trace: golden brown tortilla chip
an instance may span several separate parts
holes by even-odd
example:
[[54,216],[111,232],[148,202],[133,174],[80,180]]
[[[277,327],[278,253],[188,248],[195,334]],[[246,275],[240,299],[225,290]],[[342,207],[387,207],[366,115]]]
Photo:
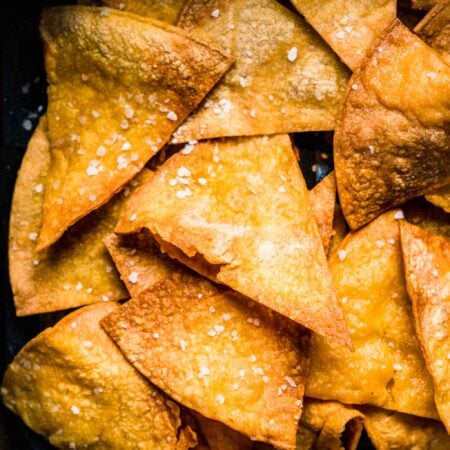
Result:
[[67,6],[45,9],[41,22],[41,32],[45,46],[46,69],[49,82],[47,116],[52,163],[49,172],[49,188],[45,195],[43,225],[39,239],[39,249],[43,249],[56,241],[68,227],[103,204],[140,170],[143,166],[164,144],[175,129],[201,100],[228,68],[231,62],[221,51],[200,42],[179,29],[161,22],[107,8],[93,8],[78,6]]
[[295,7],[326,41],[346,64],[353,70],[360,65],[366,54],[370,50],[384,30],[396,19],[396,0],[371,0],[367,1],[357,0],[293,0],[292,2]]
[[336,203],[336,181],[334,171],[328,175],[309,192],[312,209],[317,222],[319,231],[325,251],[327,253],[333,231],[333,221]]
[[71,313],[51,328],[47,329],[32,340],[21,350],[5,373],[1,393],[6,406],[21,417],[28,426],[38,433],[44,435],[54,445],[61,448],[106,448],[129,449],[142,448],[177,449],[177,433],[180,423],[178,407],[143,378],[126,360],[119,350],[103,331],[99,324],[100,319],[118,307],[114,302],[88,306]]
[[102,240],[107,235],[111,233],[118,219],[122,205],[128,193],[137,185],[148,179],[149,172],[145,169],[123,192],[112,199],[100,209],[94,212],[67,231],[60,241],[50,248],[38,253],[36,249],[36,240],[42,221],[42,210],[45,190],[49,189],[47,178],[50,161],[49,143],[46,134],[46,122],[44,117],[35,131],[29,143],[16,183],[10,219],[9,262],[10,275],[17,315],[21,316],[65,309],[106,300],[114,301],[128,297],[128,293],[119,278]]
[[332,51],[303,19],[274,0],[189,0],[181,10],[177,25],[217,44],[236,56],[236,62],[197,110],[174,134],[173,142],[184,142],[192,140],[228,136],[238,136],[283,133],[333,129],[339,103],[342,97],[349,75],[347,70]]
[[341,243],[346,236],[348,232],[348,228],[343,215],[340,205],[336,204],[333,219],[333,224],[330,242],[328,247],[327,256],[329,257],[333,252],[337,251]]
[[321,336],[313,335],[311,350],[311,368],[307,383],[306,392],[308,396],[328,400],[336,400],[351,404],[369,404],[426,417],[438,418],[434,403],[432,381],[427,371],[415,333],[410,302],[407,296],[403,270],[396,210],[381,216],[359,231],[350,233],[343,241],[339,250],[331,255],[329,262],[338,296],[348,324],[355,351],[351,352],[346,348],[329,345]]
[[329,402],[305,398],[303,411],[297,434],[297,443],[296,450],[311,450],[316,449],[339,450],[356,450],[362,431],[364,416],[357,410],[351,407],[338,402]]
[[336,128],[334,141],[335,155],[335,169],[339,196],[345,217],[351,228],[358,228],[384,212],[410,199],[431,191],[436,188],[449,183],[450,177],[450,67],[438,53],[425,44],[397,20],[383,37],[372,53],[354,73],[349,83],[349,87]]
[[438,2],[435,7],[431,10],[415,28],[414,31],[429,45],[437,50],[442,51],[446,53],[450,53],[450,0],[443,0],[445,1]]
[[103,0],[102,3],[107,6],[158,20],[171,24],[175,24],[179,11],[186,0],[107,0]]
[[425,196],[426,199],[433,204],[443,209],[445,212],[450,213],[450,185],[441,188],[437,190],[432,194]]
[[440,0],[410,0],[409,3],[410,3],[412,8],[414,9],[425,10],[429,10],[435,6],[439,1]]
[[434,397],[437,409],[444,425],[450,432],[450,240],[443,237],[430,234],[420,228],[402,221],[400,225],[402,249],[407,290],[412,303],[417,334],[427,367],[432,377],[434,385]]
[[[142,233],[130,235],[119,235],[111,234],[104,241],[107,248],[120,274],[120,275],[132,297],[137,297],[144,291],[150,288],[158,282],[166,278],[169,278],[174,271],[180,270],[181,264],[161,252],[159,246],[153,237],[149,233],[142,232]],[[183,266],[181,270],[185,270]]]
[[365,417],[364,426],[372,442],[377,450],[390,450],[394,449],[411,450],[448,450],[450,447],[450,436],[446,433],[445,429],[440,422],[391,411],[370,407],[364,407],[363,412]]
[[287,135],[276,135],[269,137],[239,138],[201,142],[187,152],[182,151],[169,159],[160,169],[153,180],[141,188],[126,204],[116,229],[120,233],[135,233],[146,227],[153,234],[165,251],[201,274],[222,283],[334,341],[351,346],[341,311],[336,301],[322,244],[310,205],[308,192]]
[[104,319],[101,324],[137,369],[174,399],[212,419],[220,421],[254,440],[264,441],[285,449],[294,449],[297,424],[300,417],[306,370],[309,339],[304,331],[294,323],[233,291],[216,286],[195,274],[174,273],[171,280],[164,280]]

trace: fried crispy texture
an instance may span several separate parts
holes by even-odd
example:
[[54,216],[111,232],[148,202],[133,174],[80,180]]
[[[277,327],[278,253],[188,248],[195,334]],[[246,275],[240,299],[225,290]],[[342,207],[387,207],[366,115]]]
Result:
[[333,129],[338,105],[343,95],[349,74],[345,67],[322,40],[303,19],[273,0],[189,0],[181,10],[178,22],[179,26],[219,45],[237,57],[235,64],[197,110],[175,133],[173,142],[185,142],[190,140],[219,137],[283,133]]
[[413,449],[447,450],[450,448],[450,437],[446,432],[441,423],[433,420],[425,419],[414,416],[372,407],[364,407],[363,412],[365,417],[364,426],[372,442],[377,450],[406,449],[415,450]]
[[442,51],[446,53],[450,53],[450,0],[445,0],[437,3],[414,29],[415,32],[429,45],[437,50]]
[[174,273],[171,280],[165,280],[140,295],[139,299],[133,299],[101,322],[104,328],[138,370],[177,401],[211,419],[218,420],[253,439],[271,443],[281,448],[290,449],[295,448],[295,434],[300,413],[307,367],[308,339],[304,331],[285,318],[230,290],[217,287],[197,274]]
[[144,291],[150,288],[158,282],[171,276],[174,271],[180,270],[180,264],[161,252],[159,246],[153,237],[148,233],[142,233],[130,235],[118,235],[112,234],[106,237],[104,241],[107,248],[120,274],[120,275],[132,297],[138,297]]
[[403,221],[400,224],[402,249],[407,290],[412,302],[417,335],[425,360],[428,369],[432,377],[434,385],[434,395],[436,406],[442,421],[450,432],[450,240],[443,237],[430,234],[420,228]]
[[297,443],[296,450],[328,449],[329,450],[356,450],[362,431],[364,416],[357,410],[338,402],[330,401],[330,402],[307,398],[305,400],[301,419],[297,433]]
[[309,200],[309,196],[288,136],[278,135],[270,137],[237,138],[199,143],[189,154],[177,153],[164,164],[151,182],[142,187],[136,195],[130,198],[122,212],[116,231],[120,233],[134,233],[144,228],[148,229],[169,254],[200,273],[226,285],[325,336],[331,341],[350,345],[345,322],[335,297],[322,245]]
[[333,221],[336,203],[336,181],[334,171],[328,175],[309,192],[312,209],[317,222],[319,231],[325,252],[327,252],[333,232]]
[[329,256],[338,249],[341,243],[344,239],[348,232],[348,228],[343,215],[340,205],[336,204],[333,219],[333,223],[331,236],[330,241],[328,248],[327,256]]
[[231,62],[221,51],[202,43],[178,29],[157,21],[107,8],[92,8],[80,6],[67,6],[46,9],[42,15],[41,32],[45,49],[45,61],[49,84],[47,117],[51,152],[51,165],[48,177],[51,188],[45,192],[43,224],[39,239],[39,249],[46,248],[57,240],[68,227],[90,212],[103,204],[140,170],[147,161],[162,147],[175,129],[201,100],[227,69]]
[[349,83],[349,87],[336,128],[334,141],[335,157],[335,169],[339,196],[345,217],[352,229],[360,227],[385,211],[404,202],[448,183],[450,179],[450,76],[450,67],[438,53],[427,46],[397,20],[383,37],[372,53],[354,73]]
[[17,315],[21,316],[65,309],[106,300],[117,300],[129,297],[128,293],[119,278],[102,240],[107,234],[111,233],[117,221],[126,194],[148,178],[149,171],[145,170],[125,189],[124,193],[117,195],[101,208],[94,212],[67,231],[61,240],[52,247],[41,252],[36,252],[36,238],[42,222],[42,211],[44,192],[48,189],[47,176],[50,163],[49,145],[46,134],[46,122],[44,117],[36,130],[29,143],[16,183],[10,220],[9,257],[10,280],[13,291]]
[[176,449],[177,433],[180,423],[178,407],[144,379],[126,360],[119,350],[98,325],[101,318],[119,307],[113,303],[101,303],[79,309],[65,317],[53,327],[45,330],[23,348],[8,368],[3,379],[2,398],[7,407],[20,416],[29,427],[48,438],[53,445],[60,448],[113,448],[128,449],[143,448]]
[[368,1],[358,0],[323,0],[319,2],[315,0],[293,0],[292,2],[296,8],[317,31],[349,67],[354,70],[360,65],[366,54],[370,50],[384,30],[389,26],[396,17],[396,0],[372,0]]
[[346,317],[355,351],[328,345],[322,337],[313,335],[311,350],[311,368],[306,390],[308,396],[325,400],[332,399],[351,404],[370,404],[430,418],[438,418],[434,403],[432,381],[427,371],[415,333],[410,302],[407,296],[404,278],[396,212],[392,211],[381,216],[364,228],[347,236],[336,253],[332,254],[329,261],[337,294]]
[[441,207],[445,212],[450,213],[450,185],[441,188],[437,190],[432,194],[425,196],[427,200],[436,206]]
[[110,7],[158,20],[171,24],[175,24],[179,11],[186,0],[160,0],[156,1],[152,0],[103,0],[103,4]]

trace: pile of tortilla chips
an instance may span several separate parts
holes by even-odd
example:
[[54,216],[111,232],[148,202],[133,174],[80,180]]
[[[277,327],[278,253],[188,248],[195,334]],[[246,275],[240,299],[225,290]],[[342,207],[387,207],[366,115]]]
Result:
[[[290,9],[276,0],[104,0],[102,6],[67,6],[48,8],[42,12],[41,27],[48,81],[48,107],[28,145],[16,183],[10,222],[9,270],[18,317],[74,309],[23,347],[5,371],[1,392],[5,405],[58,448],[251,450],[256,449],[357,449],[364,426],[374,448],[450,448],[450,0],[411,2],[407,6],[430,12],[416,12],[417,23],[402,24],[403,8],[390,0],[313,1],[293,0]],[[326,140],[333,133],[334,170],[323,163],[329,155],[316,147],[315,186],[303,177],[312,151],[302,147],[310,131]]]

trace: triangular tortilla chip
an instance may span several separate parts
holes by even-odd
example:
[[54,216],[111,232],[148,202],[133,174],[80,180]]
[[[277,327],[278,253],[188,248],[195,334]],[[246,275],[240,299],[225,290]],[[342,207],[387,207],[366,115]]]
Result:
[[119,350],[103,331],[99,324],[100,319],[118,307],[114,302],[88,306],[71,313],[51,328],[47,329],[25,345],[8,368],[4,377],[1,393],[6,406],[21,417],[28,426],[38,433],[44,435],[54,446],[62,448],[140,448],[175,449],[177,444],[177,432],[180,426],[178,407],[143,378],[126,360]]
[[437,52],[430,48],[397,20],[384,36],[360,68],[353,74],[336,128],[334,143],[335,157],[335,167],[339,196],[345,217],[351,228],[358,228],[385,211],[450,182],[450,71],[450,67]]
[[155,240],[149,233],[142,232],[142,233],[130,235],[119,235],[111,234],[104,241],[107,248],[120,274],[120,275],[132,297],[137,297],[144,291],[150,288],[160,281],[171,276],[177,270],[186,270],[183,266],[168,256],[161,253],[159,246]]
[[346,236],[348,232],[348,228],[343,215],[340,205],[336,204],[333,219],[333,224],[331,237],[327,253],[328,258],[332,253],[338,250],[340,245]]
[[355,352],[342,347],[330,346],[321,336],[313,335],[311,351],[311,367],[306,390],[308,396],[328,400],[334,399],[345,403],[356,404],[365,403],[431,418],[438,418],[434,403],[432,381],[427,371],[415,333],[411,308],[405,286],[396,212],[392,211],[381,216],[364,228],[347,236],[338,251],[331,256],[329,261],[337,293],[347,320]]
[[375,43],[384,30],[396,19],[396,0],[371,0],[367,1],[355,0],[292,0],[293,5],[318,32],[348,66],[353,70],[359,66],[367,53]]
[[320,235],[326,253],[327,253],[333,231],[333,221],[336,203],[336,182],[334,172],[333,172],[328,175],[312,189],[309,192],[312,210],[317,222]]
[[107,6],[158,20],[171,24],[175,24],[179,12],[182,6],[186,0],[108,0],[102,0],[102,3]]
[[116,229],[120,233],[134,233],[147,228],[169,254],[203,275],[228,286],[334,341],[351,346],[345,322],[335,297],[326,260],[304,181],[287,135],[276,135],[268,137],[239,138],[201,142],[192,150],[174,155],[161,167],[152,181],[141,188],[126,204]]
[[303,410],[301,419],[297,433],[297,443],[296,450],[311,450],[316,449],[339,450],[347,449],[350,450],[356,450],[361,435],[363,424],[363,415],[357,410],[338,402],[329,402],[317,400],[309,398],[305,398]]
[[449,185],[434,191],[435,192],[432,194],[424,196],[428,201],[435,205],[441,208],[446,212],[450,213],[450,185]]
[[450,447],[450,437],[446,432],[441,423],[433,420],[425,419],[414,416],[372,407],[364,407],[362,410],[365,417],[364,426],[373,444],[377,450],[408,449],[448,450]]
[[325,130],[333,129],[339,103],[349,76],[346,68],[322,40],[303,19],[274,0],[215,0],[208,2],[201,0],[189,0],[181,10],[177,25],[221,46],[236,56],[235,64],[197,110],[174,134],[173,142],[184,142],[192,140],[229,136],[239,136]]
[[112,199],[105,205],[85,218],[67,232],[59,242],[50,248],[38,253],[36,251],[36,240],[42,221],[42,210],[45,190],[49,189],[47,182],[47,175],[50,164],[49,144],[46,134],[46,122],[44,117],[35,131],[30,141],[19,172],[13,199],[10,222],[9,259],[10,279],[14,295],[16,313],[20,316],[66,309],[106,300],[114,301],[128,297],[128,293],[121,282],[101,238],[111,233],[118,219],[122,205],[128,193],[137,185],[148,179],[149,172],[146,168],[123,192]]
[[412,302],[417,335],[427,366],[433,380],[436,406],[442,420],[448,431],[450,432],[450,240],[440,236],[432,235],[420,228],[403,221],[400,224],[402,249],[407,289],[409,296]]
[[437,50],[442,51],[446,53],[450,53],[450,0],[445,0],[436,4],[436,5],[423,19],[415,28],[414,31],[429,45]]
[[39,249],[43,249],[56,241],[68,227],[91,211],[103,204],[140,170],[143,166],[164,144],[175,129],[201,100],[228,68],[231,62],[221,51],[200,42],[179,29],[161,22],[107,8],[94,8],[78,6],[48,8],[42,15],[41,32],[45,46],[46,69],[49,81],[47,114],[52,160],[49,176],[50,189],[45,194],[43,226],[39,238]]
[[172,279],[160,282],[149,291],[143,292],[138,299],[131,300],[103,320],[102,325],[132,363],[141,373],[176,400],[209,418],[220,421],[254,440],[264,441],[285,449],[294,449],[297,424],[300,417],[307,363],[308,341],[307,333],[285,318],[230,290],[217,287],[202,277],[185,273],[174,273]]

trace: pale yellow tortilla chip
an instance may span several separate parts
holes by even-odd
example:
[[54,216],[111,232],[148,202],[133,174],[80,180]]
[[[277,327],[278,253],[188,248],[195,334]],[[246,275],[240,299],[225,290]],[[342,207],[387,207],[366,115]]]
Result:
[[112,234],[106,237],[104,241],[107,248],[120,274],[120,275],[132,297],[137,297],[144,291],[150,288],[158,282],[166,278],[170,278],[174,271],[187,270],[176,261],[161,252],[159,246],[153,237],[147,231],[142,233],[130,235],[118,235]]
[[103,0],[102,3],[107,6],[158,20],[171,24],[175,24],[179,12],[182,6],[186,0],[111,0]]
[[343,215],[340,205],[336,204],[333,219],[333,223],[331,237],[330,242],[328,248],[327,256],[329,257],[333,252],[337,251],[340,245],[346,236],[348,232],[348,228]]
[[352,76],[337,125],[334,139],[335,169],[339,196],[345,217],[351,228],[358,228],[385,211],[403,203],[407,200],[429,192],[448,183],[450,179],[450,73],[450,67],[439,53],[429,47],[397,20],[385,34],[372,53]]
[[293,5],[318,32],[348,66],[354,70],[360,65],[366,54],[373,46],[381,34],[396,18],[396,0],[292,0]]
[[334,171],[328,175],[312,189],[309,192],[312,209],[317,222],[319,231],[325,252],[327,253],[333,232],[333,221],[336,203],[336,181]]
[[357,410],[341,403],[332,401],[328,402],[309,398],[305,398],[303,410],[301,419],[297,433],[297,443],[296,450],[311,450],[316,449],[339,450],[356,450],[362,432],[364,416]]
[[231,60],[220,51],[195,39],[181,30],[158,21],[112,9],[77,6],[47,8],[42,15],[41,32],[44,43],[46,67],[49,84],[47,117],[52,161],[49,173],[50,188],[45,195],[43,224],[39,239],[39,249],[43,249],[56,241],[68,227],[103,204],[140,170],[144,165],[164,144],[175,129],[201,100],[229,67]]
[[446,428],[450,433],[450,240],[440,236],[432,235],[420,228],[403,221],[400,224],[401,240],[407,290],[412,303],[417,334],[427,367],[432,377],[434,384],[434,396],[437,409]]
[[150,380],[176,400],[209,418],[220,421],[252,439],[267,442],[284,449],[294,449],[297,424],[300,417],[306,371],[309,339],[306,332],[292,322],[231,290],[218,287],[197,274],[174,273],[171,280],[164,280],[148,291],[141,293],[139,299],[133,299],[102,321],[102,325],[136,368]]
[[329,345],[321,336],[313,335],[311,347],[311,369],[307,382],[306,395],[326,400],[335,400],[351,404],[369,404],[426,417],[438,418],[434,402],[432,381],[425,364],[415,333],[410,301],[407,296],[403,270],[396,210],[381,216],[359,231],[350,233],[343,241],[338,251],[332,254],[329,261],[337,294],[347,321],[355,351],[351,352],[346,348]]
[[180,424],[178,407],[157,389],[147,382],[127,361],[119,350],[100,327],[99,322],[104,316],[119,307],[114,303],[101,303],[79,309],[67,316],[51,328],[47,329],[25,345],[8,368],[5,374],[1,391],[5,405],[21,417],[30,428],[49,439],[50,443],[60,448],[133,449],[140,448],[177,449],[177,434]]
[[446,432],[441,423],[433,420],[425,419],[414,416],[372,407],[366,407],[362,410],[365,417],[364,426],[373,444],[377,450],[390,450],[394,449],[409,450],[448,450],[450,447],[450,437]]
[[434,191],[435,192],[432,194],[424,196],[428,201],[437,206],[443,209],[445,212],[450,213],[450,185],[449,185]]
[[343,95],[349,75],[348,71],[331,50],[303,19],[274,0],[215,0],[208,2],[201,0],[189,0],[181,10],[177,25],[217,44],[236,56],[236,62],[197,110],[174,134],[173,142],[184,142],[193,140],[227,136],[238,136],[324,130],[333,130],[339,102]]
[[269,137],[239,138],[201,142],[188,152],[182,151],[172,157],[161,167],[152,181],[141,188],[127,203],[115,231],[121,233],[135,233],[144,228],[150,230],[165,251],[201,274],[222,283],[334,341],[350,346],[346,325],[335,297],[324,252],[304,181],[287,135],[277,135]]
[[447,53],[450,53],[450,0],[444,0],[437,3],[414,29],[415,32],[429,45],[437,50]]
[[128,297],[128,293],[119,278],[102,240],[107,235],[111,233],[118,219],[122,205],[126,197],[136,186],[148,179],[149,170],[145,169],[122,193],[116,196],[100,209],[94,212],[67,231],[60,241],[50,248],[40,252],[36,252],[36,240],[42,221],[42,210],[45,190],[49,189],[47,182],[47,176],[50,163],[49,143],[46,134],[46,122],[44,117],[35,131],[30,141],[19,172],[15,188],[10,220],[9,241],[9,269],[17,315],[21,316],[66,309],[106,300],[114,301]]

